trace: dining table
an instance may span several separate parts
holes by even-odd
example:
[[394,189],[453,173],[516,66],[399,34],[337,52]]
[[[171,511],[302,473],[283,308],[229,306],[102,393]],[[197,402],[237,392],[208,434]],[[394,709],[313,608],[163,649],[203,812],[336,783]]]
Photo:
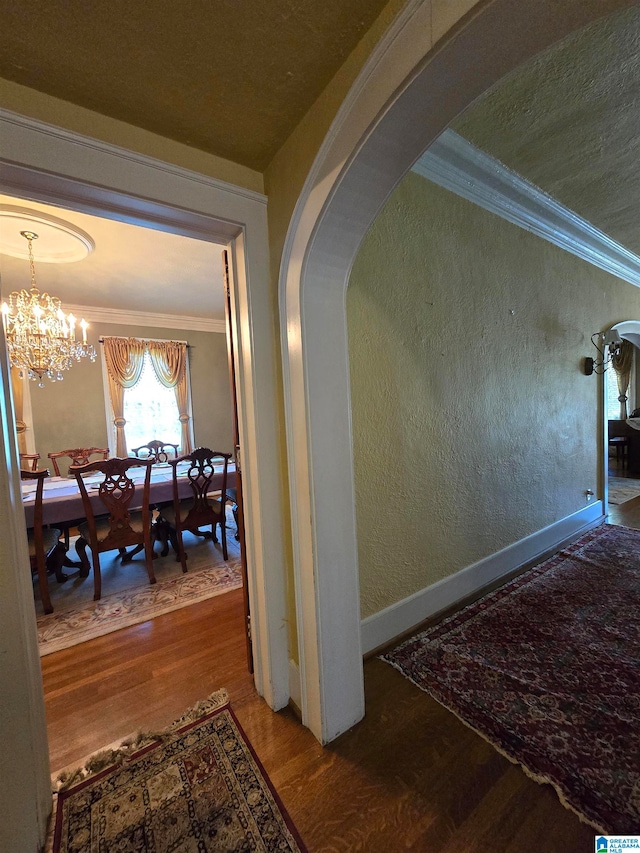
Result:
[[[84,518],[85,514],[81,495],[75,476],[69,477],[49,477],[44,480],[43,503],[43,525],[49,525],[73,522]],[[152,466],[150,485],[150,506],[171,502],[173,498],[173,477],[172,466],[167,463],[157,463]],[[92,507],[97,514],[104,513],[104,505],[99,497],[99,487],[104,477],[99,473],[84,475],[84,479]],[[22,486],[22,497],[27,528],[33,527],[36,484],[31,481],[23,481]],[[182,498],[188,498],[193,494],[187,474],[189,463],[177,467],[178,495]],[[130,469],[129,474],[141,487],[135,494],[131,509],[140,509],[140,504],[135,503],[138,496],[142,496],[142,483],[146,469],[142,468]],[[216,466],[211,484],[211,492],[222,489],[222,466]],[[235,464],[229,462],[227,476],[227,487],[232,489],[236,485]]]

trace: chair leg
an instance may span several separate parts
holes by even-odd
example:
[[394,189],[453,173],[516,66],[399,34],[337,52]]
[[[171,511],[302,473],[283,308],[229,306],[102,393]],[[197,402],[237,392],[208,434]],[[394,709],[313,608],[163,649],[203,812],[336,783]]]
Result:
[[183,573],[187,573],[187,566],[186,562],[187,558],[183,542],[182,531],[179,527],[176,531],[177,536],[178,550],[179,557],[181,564]]
[[223,515],[222,519],[220,523],[221,533],[221,537],[223,556],[223,558],[226,562],[228,559],[228,554],[226,536],[226,516],[224,513],[224,504],[223,507]]
[[39,588],[41,600],[43,605],[44,613],[49,614],[53,612],[53,608],[51,603],[48,584],[46,564],[44,557],[44,555],[37,557],[37,569]]
[[177,533],[176,529],[171,525],[167,524],[167,531],[170,543],[174,550],[176,555],[176,562],[181,562],[180,550]]
[[47,573],[55,573],[56,579],[58,583],[63,583],[68,580],[68,576],[62,572],[62,567],[68,564],[66,549],[62,542],[59,542],[47,559],[46,563]]
[[145,554],[146,567],[149,578],[150,584],[154,584],[157,582],[154,571],[153,564],[153,558],[155,555],[153,551],[150,527],[145,529],[144,542],[143,546]]
[[237,503],[234,503],[232,510],[234,521],[236,525],[236,531],[234,535],[237,542],[239,539],[238,513],[238,507]]
[[101,579],[100,560],[99,553],[97,549],[92,548],[92,555],[94,578],[94,601],[100,600],[101,596]]
[[75,545],[76,551],[80,561],[80,565],[79,576],[83,578],[88,577],[91,567],[87,554],[88,543],[81,535],[76,541]]

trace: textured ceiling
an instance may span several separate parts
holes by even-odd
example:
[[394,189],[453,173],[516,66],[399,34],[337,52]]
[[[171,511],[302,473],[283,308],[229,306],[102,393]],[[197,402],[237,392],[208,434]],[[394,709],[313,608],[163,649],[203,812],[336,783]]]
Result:
[[174,0],[55,0],[32,0],[24,5],[1,0],[0,76],[21,84],[259,170],[263,170],[384,7],[386,0],[194,0],[185,3]]
[[554,46],[506,77],[465,112],[453,125],[456,131],[636,253],[640,253],[640,5],[598,22]]
[[[221,247],[215,244],[33,202],[0,195],[0,205],[22,206],[49,214],[78,226],[92,237],[96,247],[89,256],[77,262],[64,264],[39,262],[37,240],[33,245],[36,279],[39,289],[54,294],[66,304],[224,320],[224,294],[222,280]],[[3,299],[12,291],[30,287],[28,261],[0,253],[0,270]],[[0,216],[0,230],[9,227]],[[36,223],[32,230],[39,231]]]

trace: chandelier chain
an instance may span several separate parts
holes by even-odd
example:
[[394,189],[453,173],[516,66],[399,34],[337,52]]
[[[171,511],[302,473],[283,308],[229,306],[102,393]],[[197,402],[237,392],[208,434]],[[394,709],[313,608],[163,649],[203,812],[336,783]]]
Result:
[[33,244],[33,239],[37,239],[37,235],[32,232],[20,232],[28,240],[28,252],[30,269],[31,285],[31,289],[36,289],[35,267],[32,242]]

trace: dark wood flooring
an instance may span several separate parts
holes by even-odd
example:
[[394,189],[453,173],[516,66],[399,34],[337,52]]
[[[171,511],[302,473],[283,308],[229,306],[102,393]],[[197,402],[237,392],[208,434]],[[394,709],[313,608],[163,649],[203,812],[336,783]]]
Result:
[[365,663],[366,719],[324,750],[288,709],[274,715],[256,693],[246,669],[242,624],[242,591],[238,590],[46,657],[42,661],[52,767],[60,768],[137,729],[151,729],[168,724],[189,706],[219,687],[227,687],[234,710],[311,852],[412,853],[485,853],[489,850],[504,853],[578,853],[593,850],[594,832],[561,805],[550,785],[538,785],[450,713],[389,666],[374,658]]

